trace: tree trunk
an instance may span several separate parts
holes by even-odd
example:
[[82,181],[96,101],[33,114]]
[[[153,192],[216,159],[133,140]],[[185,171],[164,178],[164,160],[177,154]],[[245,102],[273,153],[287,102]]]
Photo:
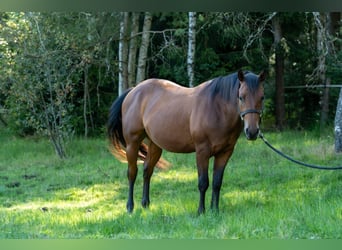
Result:
[[317,44],[318,60],[318,64],[317,68],[319,84],[323,84],[327,87],[323,89],[321,100],[321,115],[320,122],[321,128],[325,127],[326,123],[328,122],[329,108],[329,102],[330,90],[329,86],[332,80],[326,74],[327,67],[326,62],[326,58],[333,53],[332,48],[332,38],[338,30],[340,17],[340,13],[332,12],[334,13],[326,13],[322,14],[317,12],[313,12],[315,22],[317,30]]
[[4,118],[2,117],[2,113],[4,110],[2,106],[1,105],[0,103],[0,121],[4,124],[2,125],[7,126],[8,125]]
[[339,153],[342,152],[342,89],[341,87],[339,97],[336,110],[334,125],[335,125],[334,129],[335,135],[335,152]]
[[323,75],[321,79],[321,84],[325,85],[325,88],[324,86],[323,91],[321,99],[321,108],[320,127],[323,128],[324,128],[328,121],[329,109],[330,90],[329,86],[330,86],[331,79],[330,78],[325,76],[325,74]]
[[129,13],[127,12],[122,12],[121,15],[120,26],[120,30],[119,51],[119,78],[118,89],[118,93],[120,96],[123,92],[128,86],[128,71],[127,67],[128,55],[128,43],[127,36],[129,20]]
[[276,93],[275,103],[276,119],[276,125],[278,129],[282,130],[285,125],[285,108],[284,85],[284,51],[281,42],[282,37],[283,39],[281,24],[278,15],[272,19],[272,23],[274,34],[275,56],[275,71]]
[[189,12],[188,14],[189,18],[188,39],[188,46],[187,65],[187,70],[189,82],[189,87],[193,87],[194,85],[194,65],[195,55],[196,35],[196,12]]
[[326,75],[327,66],[326,63],[326,58],[333,53],[332,48],[332,43],[333,37],[338,30],[339,29],[340,13],[336,12],[320,14],[316,12],[314,14],[317,31],[317,40],[318,62],[318,74],[319,84],[323,84],[327,87],[323,89],[321,100],[321,115],[320,124],[322,128],[327,124],[329,115],[329,106],[330,88],[329,88],[331,81],[330,77]]
[[[342,152],[342,87],[340,90],[339,97],[336,109],[334,125],[335,125],[334,132],[335,130],[335,152],[340,153]],[[339,37],[341,14],[340,12],[332,12],[334,13],[330,13],[331,21],[331,27],[330,34],[334,36]],[[337,45],[337,49],[340,49]]]
[[137,71],[136,82],[138,83],[144,80],[145,79],[146,69],[146,65],[148,50],[150,34],[151,27],[152,21],[152,16],[150,12],[145,12],[145,15],[143,29],[142,39],[139,52],[138,65]]
[[136,34],[138,33],[139,29],[139,13],[135,12],[133,14],[132,12],[131,23],[131,28],[130,43],[128,59],[128,87],[132,87],[135,86],[136,82],[136,68],[137,48],[137,41]]
[[2,116],[1,112],[0,114],[0,120],[6,128],[7,124],[8,125],[7,123]]
[[87,65],[84,70],[84,88],[83,105],[83,109],[84,127],[84,137],[87,138],[88,136],[88,128],[87,111],[87,100],[88,94],[87,96],[88,90],[88,78],[87,80],[88,74],[88,70]]
[[326,58],[328,54],[327,31],[326,29],[327,25],[327,14],[322,14],[315,12],[314,14],[317,31],[317,43],[318,63],[317,68],[318,84],[326,85],[327,87],[323,89],[321,99],[321,110],[320,125],[322,129],[324,127],[328,117],[329,107],[329,87],[330,83],[330,79],[326,79]]

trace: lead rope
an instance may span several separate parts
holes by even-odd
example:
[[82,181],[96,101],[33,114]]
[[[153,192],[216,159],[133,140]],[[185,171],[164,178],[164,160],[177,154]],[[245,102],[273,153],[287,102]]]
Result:
[[342,166],[334,167],[328,167],[316,165],[305,163],[295,159],[287,155],[274,147],[266,140],[261,132],[260,131],[259,136],[268,147],[281,156],[297,164],[307,167],[315,169],[326,170],[342,170]]

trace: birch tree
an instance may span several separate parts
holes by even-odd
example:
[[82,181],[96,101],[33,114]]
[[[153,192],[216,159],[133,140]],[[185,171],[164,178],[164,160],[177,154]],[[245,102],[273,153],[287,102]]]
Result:
[[194,65],[195,55],[196,35],[196,12],[189,12],[188,15],[189,24],[188,27],[188,44],[187,63],[187,71],[189,82],[189,87],[193,87],[194,85]]
[[128,42],[127,38],[129,19],[129,13],[127,12],[122,12],[120,18],[120,28],[119,49],[119,63],[118,61],[119,66],[118,95],[121,95],[128,85],[128,71],[127,67],[128,53]]
[[[335,140],[335,152],[340,153],[342,152],[342,89],[341,87],[340,91],[336,109],[334,124]],[[330,13],[331,21],[330,29],[330,34],[335,35],[337,36],[335,37],[339,37],[340,31],[339,33],[340,27],[341,13],[339,12],[333,12],[335,13]],[[342,64],[339,60],[336,66],[337,69],[342,67]]]
[[149,43],[150,37],[150,33],[152,21],[152,16],[150,12],[145,12],[144,22],[143,27],[140,49],[139,48],[138,66],[137,71],[136,82],[138,83],[144,80],[145,79],[146,69],[146,65],[148,50]]
[[328,120],[329,108],[330,91],[331,79],[326,73],[327,69],[327,58],[333,56],[334,56],[334,44],[333,42],[335,33],[338,31],[340,18],[340,13],[336,12],[328,13],[323,13],[313,12],[315,22],[317,31],[317,42],[318,64],[316,70],[319,83],[327,87],[322,90],[321,105],[321,116],[320,125],[324,127]]
[[136,81],[136,69],[137,49],[137,38],[136,34],[138,33],[139,29],[139,13],[135,12],[133,12],[131,18],[131,30],[129,42],[129,46],[128,65],[128,87],[132,87],[135,85]]
[[339,97],[336,110],[335,119],[334,124],[335,124],[334,128],[335,138],[335,152],[339,153],[342,152],[342,87],[340,90]]
[[326,30],[327,22],[327,14],[322,14],[318,12],[313,12],[314,19],[317,31],[317,49],[318,59],[316,71],[319,84],[326,85],[327,87],[323,89],[321,100],[321,117],[320,122],[321,128],[326,123],[328,115],[329,109],[329,92],[330,78],[326,78],[326,72],[327,68],[326,63],[326,58],[329,52],[329,48],[327,40],[327,28]]

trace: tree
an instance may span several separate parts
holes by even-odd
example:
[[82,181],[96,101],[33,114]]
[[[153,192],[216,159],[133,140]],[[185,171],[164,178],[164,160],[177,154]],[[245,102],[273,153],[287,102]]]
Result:
[[140,48],[139,50],[138,65],[136,78],[136,82],[138,83],[144,80],[146,76],[146,66],[148,50],[150,37],[150,33],[152,22],[152,16],[150,12],[145,12],[144,22],[143,27],[141,42]]
[[194,85],[194,65],[195,55],[196,35],[196,12],[189,12],[188,15],[189,22],[188,29],[188,46],[187,65],[187,70],[189,81],[189,87],[193,87]]
[[342,89],[341,87],[339,97],[336,110],[334,125],[335,142],[334,147],[335,145],[335,152],[339,153],[342,152]]
[[[334,122],[335,144],[334,143],[335,148],[335,152],[340,153],[342,152],[342,89],[341,87],[339,94],[339,98],[338,98],[336,110]],[[335,13],[330,13],[331,20],[330,33],[331,35],[337,37],[335,38],[340,38],[340,32],[339,30],[341,17],[341,13],[339,12],[333,12]],[[330,68],[335,68],[339,75],[341,76],[340,72],[342,65],[342,54],[340,50],[336,53],[337,63],[335,62],[333,67]],[[341,48],[341,39],[339,39],[339,44],[335,44],[337,48]],[[335,77],[342,81],[342,76],[338,77]]]
[[[48,23],[42,21],[39,14],[28,13],[24,16],[27,26],[23,26],[24,31],[30,27],[32,32],[27,32],[26,42],[21,56],[16,57],[17,72],[14,76],[18,82],[15,82],[11,87],[12,94],[22,105],[19,109],[29,110],[24,121],[40,132],[48,136],[53,145],[57,155],[61,158],[66,158],[65,144],[65,140],[70,134],[70,117],[69,112],[72,108],[72,104],[68,101],[73,91],[73,84],[71,79],[65,78],[64,72],[70,70],[68,62],[71,59],[61,51],[56,50],[47,38],[48,29],[50,28]],[[29,73],[29,77],[20,78],[26,73]]]
[[121,12],[120,29],[119,51],[118,53],[119,55],[119,69],[118,90],[118,94],[121,95],[126,88],[127,90],[128,84],[128,39],[129,17],[129,13],[127,12]]
[[139,13],[135,12],[133,12],[131,18],[131,25],[130,42],[129,46],[128,65],[128,87],[133,87],[136,83],[136,62],[138,45],[137,40],[137,34],[139,30]]
[[275,99],[276,121],[276,125],[278,129],[283,130],[285,123],[285,108],[284,85],[284,52],[282,42],[283,37],[281,23],[279,15],[273,16],[272,22],[274,38],[275,54],[275,74],[276,94]]
[[8,125],[4,118],[3,118],[2,114],[4,111],[4,110],[1,105],[0,103],[0,122],[5,126],[7,126]]
[[328,21],[328,17],[327,13],[312,12],[313,14],[317,30],[317,52],[318,56],[317,69],[317,76],[319,84],[325,85],[327,87],[323,89],[323,93],[321,99],[321,113],[320,124],[323,128],[328,118],[329,108],[329,92],[330,78],[326,76],[326,72],[327,68],[326,63],[326,58],[329,52],[328,33],[327,29]]
[[112,98],[112,93],[107,97],[102,89],[109,88],[113,76],[117,71],[114,62],[106,59],[113,58],[113,50],[118,51],[112,42],[118,37],[117,15],[109,13],[100,13],[95,15],[83,12],[76,13],[7,13],[9,19],[1,23],[0,48],[1,59],[0,66],[0,89],[1,103],[8,112],[7,119],[8,126],[17,133],[23,136],[34,133],[47,136],[53,145],[56,152],[61,158],[66,157],[67,153],[65,141],[71,139],[73,134],[89,133],[88,128],[102,127],[107,118],[106,110]]

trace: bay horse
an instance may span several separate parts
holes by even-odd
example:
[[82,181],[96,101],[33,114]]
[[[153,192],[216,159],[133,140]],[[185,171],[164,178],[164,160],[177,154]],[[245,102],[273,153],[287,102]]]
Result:
[[[263,82],[265,78],[265,73],[256,74],[240,70],[237,72],[226,76],[222,76],[205,82],[193,88],[186,88],[167,80],[159,79],[149,79],[140,83],[135,87],[128,90],[115,100],[110,109],[108,123],[108,135],[111,142],[112,153],[120,160],[126,159],[129,167],[127,172],[129,187],[127,206],[127,211],[132,212],[134,208],[133,190],[137,174],[137,158],[144,159],[143,172],[143,188],[142,207],[148,207],[150,203],[149,191],[150,187],[150,180],[155,166],[163,168],[167,163],[161,156],[163,149],[171,152],[180,153],[196,152],[196,161],[198,173],[198,187],[200,195],[198,210],[199,215],[205,211],[205,194],[209,185],[208,168],[209,158],[214,157],[213,170],[211,209],[218,211],[220,191],[224,172],[226,165],[233,152],[237,140],[243,129],[248,141],[257,139],[259,132],[259,125],[263,107],[264,93]],[[146,145],[143,141],[148,141]]]

